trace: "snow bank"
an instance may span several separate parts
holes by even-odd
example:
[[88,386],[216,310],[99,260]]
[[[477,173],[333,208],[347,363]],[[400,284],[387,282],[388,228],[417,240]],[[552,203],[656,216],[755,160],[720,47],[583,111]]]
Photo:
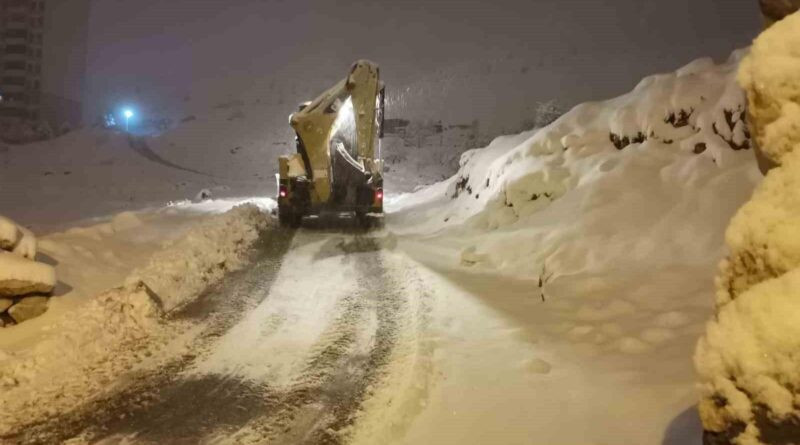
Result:
[[33,421],[68,411],[80,403],[109,390],[108,382],[138,365],[140,361],[153,354],[154,350],[167,339],[167,328],[159,318],[161,312],[155,299],[145,286],[140,284],[111,290],[98,296],[82,310],[79,316],[65,317],[51,329],[52,335],[24,354],[0,354],[0,403],[4,408],[4,414],[0,420],[0,436]]
[[603,173],[613,170],[622,159],[637,156],[623,151],[651,151],[674,157],[697,155],[706,161],[725,167],[738,160],[735,152],[749,148],[748,133],[743,119],[744,99],[742,92],[730,79],[735,71],[741,53],[736,53],[728,63],[717,67],[708,59],[697,60],[674,73],[652,76],[645,79],[629,94],[605,102],[581,104],[543,130],[536,132],[527,140],[484,167],[474,164],[486,161],[479,158],[467,163],[459,179],[450,187],[454,195],[465,189],[469,195],[485,194],[485,208],[479,222],[491,228],[509,225],[541,209],[574,188],[591,184]]
[[[457,176],[417,192],[387,199],[387,227],[400,235],[400,248],[435,270],[445,270],[481,304],[497,310],[505,322],[537,341],[536,353],[546,352],[557,358],[550,373],[539,376],[563,394],[585,383],[586,379],[565,377],[590,369],[591,378],[621,402],[613,404],[615,415],[599,438],[594,430],[586,436],[610,443],[661,443],[664,432],[672,429],[677,415],[697,403],[696,374],[689,358],[713,308],[714,285],[709,278],[725,253],[725,229],[738,208],[745,203],[763,177],[757,169],[745,120],[745,96],[735,78],[743,52],[736,52],[721,65],[701,58],[672,73],[655,75],[642,80],[632,92],[614,99],[579,105],[543,129],[495,139],[488,147],[464,153]],[[627,429],[617,419],[634,419],[635,428],[649,431],[650,439],[608,432]],[[584,408],[598,402],[589,388],[574,402]],[[567,424],[586,424],[578,411],[568,414]],[[647,414],[635,401],[647,394]],[[547,370],[525,362],[520,365],[534,372]],[[489,330],[474,335],[482,338],[493,334]]]
[[420,192],[386,202],[400,233],[432,233],[456,228],[492,236],[476,236],[473,244],[464,247],[464,263],[512,275],[538,276],[544,266],[563,274],[592,270],[672,264],[712,264],[722,255],[722,234],[729,218],[750,193],[760,177],[754,167],[747,128],[744,121],[745,96],[734,80],[742,52],[735,52],[726,63],[716,65],[709,59],[699,59],[673,73],[656,75],[643,79],[632,92],[609,101],[580,104],[544,129],[498,138],[485,148],[464,153],[457,176]]
[[227,272],[241,267],[246,260],[246,254],[261,232],[268,227],[270,219],[254,205],[239,206],[224,214],[214,216],[194,227],[182,238],[168,243],[163,250],[154,255],[146,266],[133,272],[127,281],[128,283],[143,282],[153,290],[159,297],[167,311],[172,310],[188,302],[211,283],[217,281]]
[[[225,213],[211,216],[189,229],[179,238],[168,242],[153,256],[148,265],[130,274],[124,286],[104,292],[73,312],[67,312],[48,328],[48,335],[29,349],[13,353],[0,353],[0,406],[4,407],[0,420],[0,436],[16,428],[71,409],[111,390],[108,381],[124,381],[119,376],[153,364],[157,357],[175,356],[164,349],[187,331],[183,324],[161,317],[165,312],[188,302],[204,289],[218,280],[227,272],[243,266],[256,239],[271,223],[268,215],[252,204],[244,204]],[[120,228],[139,223],[135,215],[125,215],[111,221]]]

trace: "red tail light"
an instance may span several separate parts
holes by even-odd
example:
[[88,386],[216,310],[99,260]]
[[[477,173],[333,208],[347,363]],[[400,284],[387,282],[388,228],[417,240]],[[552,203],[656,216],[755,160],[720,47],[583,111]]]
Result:
[[287,190],[286,186],[282,185],[279,188],[279,197],[284,198],[287,196]]
[[375,191],[375,200],[378,201],[382,201],[383,197],[383,193],[382,189],[379,189]]

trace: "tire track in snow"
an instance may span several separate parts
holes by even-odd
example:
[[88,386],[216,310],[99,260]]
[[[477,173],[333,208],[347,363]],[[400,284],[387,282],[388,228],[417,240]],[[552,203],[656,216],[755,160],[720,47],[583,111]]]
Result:
[[[53,417],[47,423],[29,426],[12,439],[19,443],[57,443],[77,436],[91,443],[113,443],[117,442],[191,444],[217,439],[239,443],[272,443],[339,444],[347,438],[342,433],[353,423],[364,399],[379,380],[397,340],[398,316],[404,304],[401,294],[390,280],[381,256],[379,240],[367,235],[350,236],[335,246],[345,262],[352,262],[357,273],[358,289],[338,302],[337,316],[320,337],[303,369],[288,388],[271,387],[269,381],[259,382],[229,375],[211,374],[186,376],[184,372],[196,363],[210,344],[223,335],[266,297],[281,264],[280,260],[290,241],[277,254],[225,279],[223,283],[177,313],[176,318],[208,324],[196,348],[163,368],[136,376],[125,388],[109,397],[91,402],[73,412]],[[245,437],[236,436],[244,427],[249,430]]]
[[[322,276],[313,275],[329,272],[330,268],[314,269],[315,262],[335,257],[340,258],[343,268],[356,273],[354,290],[338,299],[335,308],[330,310],[337,315],[319,335],[314,345],[298,351],[298,356],[308,351],[304,364],[287,386],[272,388],[269,397],[277,397],[275,409],[251,420],[244,428],[232,435],[221,432],[206,438],[213,443],[257,444],[261,443],[282,444],[336,444],[346,440],[340,432],[352,424],[370,387],[378,380],[394,346],[398,309],[402,304],[400,293],[389,284],[388,275],[383,265],[380,242],[374,237],[362,234],[329,236],[316,253],[304,281],[325,280]],[[296,243],[318,245],[313,234],[304,231]],[[322,295],[304,295],[304,298],[316,298]],[[310,319],[316,319],[316,315],[310,314]]]
[[[356,236],[336,246],[355,260],[359,286],[358,294],[347,298],[347,308],[334,325],[334,331],[341,333],[310,359],[307,368],[295,386],[287,395],[283,403],[284,409],[270,419],[262,419],[271,431],[280,430],[278,434],[264,435],[271,443],[284,444],[340,444],[345,439],[341,433],[355,421],[356,415],[370,388],[378,381],[396,342],[398,323],[397,318],[403,304],[402,297],[394,286],[390,286],[390,281],[381,256],[379,241],[372,237]],[[375,331],[370,333],[369,349],[360,353],[353,350],[359,328],[370,314],[376,318]]]

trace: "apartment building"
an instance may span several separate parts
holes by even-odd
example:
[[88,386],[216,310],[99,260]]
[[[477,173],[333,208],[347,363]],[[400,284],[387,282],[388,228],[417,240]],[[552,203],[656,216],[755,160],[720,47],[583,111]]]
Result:
[[45,9],[44,0],[0,0],[0,96],[0,120],[16,119],[33,121],[41,119],[41,108],[42,72],[44,13]]

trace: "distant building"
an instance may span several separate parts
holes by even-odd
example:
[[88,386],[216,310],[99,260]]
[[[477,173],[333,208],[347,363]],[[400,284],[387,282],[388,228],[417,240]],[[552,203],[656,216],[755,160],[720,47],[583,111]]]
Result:
[[16,120],[37,121],[41,119],[42,59],[44,16],[45,7],[44,0],[0,0],[0,93],[2,97],[0,104],[0,119],[7,120],[11,119]]

